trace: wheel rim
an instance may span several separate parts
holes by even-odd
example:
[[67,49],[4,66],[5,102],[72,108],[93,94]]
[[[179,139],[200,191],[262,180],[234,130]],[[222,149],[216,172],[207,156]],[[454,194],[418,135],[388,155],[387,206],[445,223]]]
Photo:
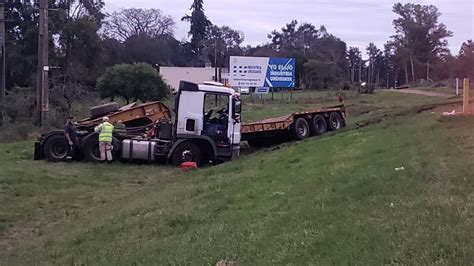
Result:
[[298,127],[298,132],[300,135],[301,136],[306,136],[307,132],[307,128],[305,127],[303,123],[300,123]]
[[67,147],[62,143],[56,143],[52,146],[51,151],[52,151],[51,153],[54,158],[59,159],[64,158],[67,154]]
[[193,154],[191,149],[187,149],[183,150],[183,151],[181,155],[181,158],[183,162],[189,162],[193,160],[194,158]]
[[316,124],[317,131],[320,132],[324,131],[324,123],[321,119],[317,119]]
[[338,119],[336,118],[338,117],[333,117],[331,123],[332,123],[332,127],[335,129],[339,129],[340,125],[340,123]]

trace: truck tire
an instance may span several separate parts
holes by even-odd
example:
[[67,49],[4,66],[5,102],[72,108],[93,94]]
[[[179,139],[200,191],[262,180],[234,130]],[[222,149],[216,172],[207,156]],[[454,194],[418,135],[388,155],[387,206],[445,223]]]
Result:
[[102,116],[115,111],[119,110],[120,107],[118,103],[114,102],[110,103],[109,103],[102,105],[97,106],[90,108],[90,114],[92,118],[94,118]]
[[100,155],[98,137],[96,136],[89,136],[83,144],[82,148],[84,159],[89,162],[100,162]]
[[44,155],[47,160],[52,161],[65,161],[67,156],[67,154],[69,147],[68,141],[66,140],[65,136],[61,135],[54,135],[47,139],[47,140],[44,145]]
[[304,118],[297,118],[291,126],[290,128],[292,135],[295,140],[302,140],[308,137],[309,137],[310,133],[309,126],[307,122]]
[[327,123],[325,119],[322,115],[316,114],[311,120],[310,126],[311,132],[312,135],[314,136],[321,135],[327,132],[328,128],[328,127]]
[[336,112],[331,112],[329,116],[329,124],[330,130],[334,131],[339,129],[342,127],[344,127],[344,123],[340,113]]
[[201,157],[202,155],[200,150],[198,146],[191,142],[187,141],[182,143],[177,147],[176,147],[172,154],[171,159],[172,157],[172,163],[175,165],[180,165],[185,162],[196,162],[199,166],[201,163]]
[[[85,160],[89,162],[100,162],[100,154],[99,147],[98,134],[94,134],[88,137],[87,137],[85,141],[82,146],[83,155]],[[113,161],[117,160],[118,157],[120,153],[120,148],[121,142],[117,139],[114,137],[112,141],[112,144],[113,148],[112,153]]]

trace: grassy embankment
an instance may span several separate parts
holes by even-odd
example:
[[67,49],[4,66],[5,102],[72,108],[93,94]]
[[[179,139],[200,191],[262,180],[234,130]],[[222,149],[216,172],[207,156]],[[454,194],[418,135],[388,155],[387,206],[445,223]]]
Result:
[[[231,260],[243,265],[260,263],[273,264],[313,262],[319,264],[435,264],[468,264],[473,261],[472,222],[474,187],[473,180],[474,160],[473,118],[439,119],[438,113],[407,111],[410,107],[441,101],[435,98],[386,92],[347,98],[350,125],[379,117],[383,120],[365,127],[283,146],[274,151],[260,151],[233,162],[185,173],[167,166],[122,164],[98,165],[79,163],[53,163],[31,161],[33,143],[27,142],[0,145],[0,264],[98,263],[103,264],[160,263],[214,264],[221,259]],[[245,117],[261,118],[297,110],[290,104],[275,104],[263,106],[255,104],[247,106]],[[313,94],[315,99],[325,95]],[[403,166],[404,170],[394,170]]]

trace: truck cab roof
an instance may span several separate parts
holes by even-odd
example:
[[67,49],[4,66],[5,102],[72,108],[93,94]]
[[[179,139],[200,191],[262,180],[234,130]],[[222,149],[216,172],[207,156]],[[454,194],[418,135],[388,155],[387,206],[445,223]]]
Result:
[[228,88],[218,83],[212,83],[207,82],[204,84],[198,84],[190,82],[184,81],[180,81],[179,91],[198,91],[213,92],[218,93],[228,94],[230,95],[235,94],[235,93],[234,89]]

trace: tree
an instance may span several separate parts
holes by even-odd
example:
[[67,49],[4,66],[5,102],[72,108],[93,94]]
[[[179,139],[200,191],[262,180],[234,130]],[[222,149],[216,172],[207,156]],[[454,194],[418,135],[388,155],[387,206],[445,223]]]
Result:
[[362,63],[362,56],[360,51],[359,48],[355,47],[349,47],[348,53],[347,54],[347,58],[349,66],[349,79],[351,83],[357,82],[361,82],[360,78],[358,77],[361,77]]
[[175,23],[171,16],[165,15],[163,13],[160,9],[146,9],[131,8],[127,9],[124,9],[119,12],[113,12],[106,21],[104,26],[105,34],[124,42],[133,36],[138,36],[155,37],[167,35],[169,36],[173,36],[175,27]]
[[218,63],[217,64],[218,67],[229,67],[229,59],[230,55],[234,55],[234,56],[243,54],[242,49],[240,46],[244,40],[245,36],[243,32],[233,29],[227,26],[223,26],[219,27],[215,25],[210,27],[209,36],[205,43],[208,50],[208,57],[212,64]]
[[459,52],[459,54],[456,60],[454,70],[455,68],[456,75],[461,78],[464,78],[469,77],[473,79],[474,79],[474,43],[472,40],[468,40],[468,41],[463,43]]
[[[303,23],[299,26],[297,20],[293,20],[279,31],[275,30],[267,36],[271,39],[271,48],[277,52],[279,56],[290,57],[296,58],[296,77],[298,85],[303,85],[311,88],[312,84],[325,84],[326,87],[334,85],[342,80],[348,66],[346,55],[346,44],[338,38],[327,32],[326,28],[322,26],[318,29],[313,25],[309,23]],[[314,75],[314,73],[323,71],[323,65],[330,67],[330,72],[336,76],[330,79],[326,78],[326,74]],[[311,71],[304,71],[305,65],[313,67]],[[304,64],[310,60],[314,60],[311,64]],[[315,78],[322,79],[315,83]]]
[[310,59],[304,65],[307,86],[310,88],[321,89],[328,89],[330,85],[334,84],[337,80],[338,75],[340,74],[340,70],[337,65],[333,62],[323,61],[318,60]]
[[138,36],[139,35],[130,37],[130,38],[122,44],[123,50],[121,57],[123,62],[128,63],[147,63],[154,66],[158,65],[162,66],[173,65],[180,65],[183,63],[180,56],[181,51],[181,47],[179,42],[171,36],[162,36],[158,37]]
[[432,5],[406,4],[397,3],[393,7],[393,12],[401,17],[394,20],[393,23],[396,31],[396,35],[392,36],[390,43],[392,50],[397,58],[398,64],[401,64],[405,70],[405,77],[408,83],[409,68],[413,82],[420,75],[416,73],[424,73],[429,64],[439,58],[442,53],[446,51],[448,42],[446,38],[452,36],[452,32],[448,31],[443,23],[439,23],[438,20],[441,14],[436,7]]
[[368,84],[372,84],[375,82],[376,85],[378,85],[380,80],[380,72],[382,61],[383,54],[382,53],[377,47],[374,43],[371,42],[366,49],[367,53],[369,56],[369,62],[367,76],[367,80]]
[[38,37],[38,16],[32,2],[28,1],[5,1],[5,25],[6,35],[5,39],[7,48],[6,59],[6,87],[10,90],[16,86],[23,87],[31,86],[37,65]]
[[191,15],[186,15],[180,20],[190,22],[190,29],[189,34],[191,37],[191,48],[194,53],[200,55],[202,49],[204,40],[206,40],[208,36],[208,31],[212,24],[205,15],[203,7],[203,0],[195,0],[191,6],[190,10],[192,10]]
[[132,65],[128,64],[120,64],[107,68],[105,72],[97,81],[97,88],[102,98],[110,98],[113,100],[117,97],[121,97],[125,99],[128,105],[131,100],[136,101],[156,101],[165,98],[169,91],[168,87],[156,70],[151,66],[147,64],[136,64]]

